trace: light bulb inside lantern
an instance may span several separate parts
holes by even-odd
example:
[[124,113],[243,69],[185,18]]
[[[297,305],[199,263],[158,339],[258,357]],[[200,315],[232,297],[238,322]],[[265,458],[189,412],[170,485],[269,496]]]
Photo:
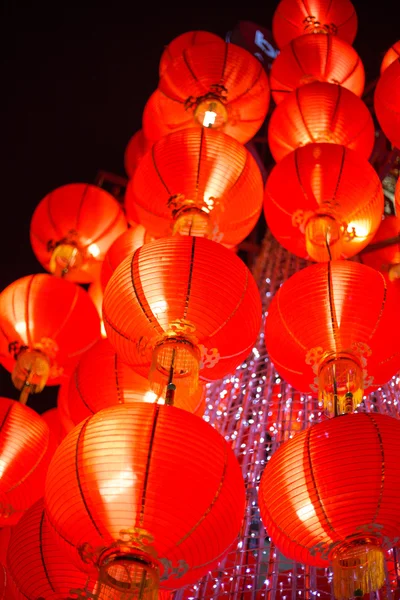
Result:
[[197,105],[194,112],[195,121],[200,125],[205,127],[217,129],[224,127],[228,120],[228,112],[222,101],[216,98],[210,99],[202,99]]
[[55,248],[50,259],[49,268],[50,272],[59,277],[63,277],[67,275],[70,270],[76,268],[80,268],[84,261],[82,253],[75,245],[67,243],[61,243],[55,247]]
[[364,389],[363,374],[361,367],[354,357],[345,354],[328,357],[321,363],[318,374],[319,388],[319,400],[323,402],[328,416],[332,417],[341,414],[352,413],[362,401]]
[[343,227],[334,215],[323,213],[315,213],[308,221],[305,228],[306,247],[309,257],[318,262],[325,262],[333,259],[340,258],[340,248],[338,243],[342,237],[344,231]]

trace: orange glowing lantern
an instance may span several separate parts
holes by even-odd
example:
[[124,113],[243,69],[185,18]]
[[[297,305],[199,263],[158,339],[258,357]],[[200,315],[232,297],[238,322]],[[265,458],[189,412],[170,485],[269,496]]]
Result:
[[124,162],[125,170],[129,177],[132,177],[138,165],[143,157],[150,148],[151,144],[147,141],[145,137],[142,128],[135,133],[129,141],[125,151],[124,158]]
[[389,65],[400,57],[400,41],[396,41],[386,53],[382,61],[381,67],[380,70],[380,74],[382,75]]
[[183,52],[192,46],[203,46],[210,43],[219,43],[223,44],[224,42],[220,37],[215,34],[205,31],[198,30],[200,31],[192,31],[186,32],[178,36],[174,39],[166,46],[160,59],[159,72],[161,78],[172,62],[183,54]]
[[60,418],[59,411],[57,407],[55,407],[41,414],[42,419],[46,422],[49,428],[50,434],[53,439],[53,444],[55,448],[59,445],[64,438],[66,434],[66,432],[62,426]]
[[383,132],[393,146],[400,149],[400,58],[397,58],[388,66],[379,79],[375,89],[374,100],[375,113]]
[[89,285],[88,290],[88,295],[92,300],[95,307],[98,313],[100,320],[101,338],[106,338],[107,337],[102,316],[103,291],[102,285],[99,280],[97,280]]
[[399,278],[400,274],[400,217],[392,216],[386,216],[381,223],[379,228],[369,247],[367,247],[361,255],[362,262],[367,265],[378,270],[389,277],[392,280]]

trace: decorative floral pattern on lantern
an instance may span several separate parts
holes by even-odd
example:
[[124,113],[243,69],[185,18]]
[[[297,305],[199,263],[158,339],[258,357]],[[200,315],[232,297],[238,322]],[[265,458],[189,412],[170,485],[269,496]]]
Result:
[[[400,432],[400,421],[386,415],[359,413],[328,420],[300,433],[280,447],[267,464],[260,482],[259,503],[262,519],[272,540],[285,556],[301,563],[319,566],[333,565],[334,591],[336,599],[345,599],[379,589],[384,583],[384,551],[400,541],[400,524],[398,518],[400,507],[400,464],[396,457]],[[364,466],[368,464],[368,478]]]
[[354,94],[341,86],[329,83],[315,82],[302,86],[288,95],[277,107],[272,114],[269,124],[268,135],[270,149],[274,159],[278,162],[297,147],[316,142],[326,142],[343,145],[358,152],[362,156],[368,159],[372,151],[375,139],[375,130],[371,114],[363,101]]
[[378,270],[388,277],[391,281],[399,278],[400,274],[400,217],[392,216],[386,216],[384,220],[382,221],[378,230],[370,245],[362,253],[360,257],[363,263]]
[[[221,435],[201,419],[177,407],[135,403],[108,408],[87,419],[72,431],[57,450],[48,472],[45,497],[46,509],[52,527],[65,542],[81,569],[99,568],[101,581],[106,582],[113,574],[116,589],[119,585],[117,569],[118,564],[126,568],[125,575],[141,565],[144,589],[155,589],[159,577],[162,588],[172,590],[194,582],[219,562],[238,534],[243,518],[245,497],[243,480],[238,463],[230,446]],[[72,544],[80,553],[72,552]]]
[[118,267],[110,280],[104,293],[103,316],[108,338],[122,360],[133,367],[140,374],[151,379],[153,390],[159,395],[164,394],[166,385],[173,382],[178,392],[191,394],[195,391],[199,375],[205,381],[216,380],[233,371],[249,353],[259,332],[261,317],[261,304],[257,286],[249,270],[233,252],[208,239],[189,236],[173,236],[144,245]]
[[287,93],[293,91],[303,85],[317,81],[338,84],[348,89],[358,96],[362,96],[365,80],[365,74],[362,62],[356,51],[348,43],[336,36],[320,33],[312,35],[304,35],[296,38],[283,48],[273,63],[270,78],[270,83],[274,102],[278,104],[287,97]]
[[127,226],[124,214],[119,204],[108,192],[94,185],[77,183],[62,186],[52,191],[38,204],[32,217],[30,233],[32,249],[37,259],[45,269],[55,274],[80,283],[89,283],[97,278],[106,252],[114,240],[125,231]]
[[379,79],[375,89],[374,102],[375,113],[382,131],[394,147],[400,148],[400,58],[397,58],[388,66]]
[[307,267],[294,275],[281,286],[271,303],[266,321],[265,342],[271,359],[282,378],[302,392],[318,391],[329,412],[336,410],[336,399],[340,412],[346,412],[362,401],[363,389],[373,391],[388,381],[400,368],[400,349],[396,339],[400,333],[400,314],[398,308],[400,300],[400,285],[387,285],[383,276],[377,271],[359,263],[344,261],[334,261]]
[[199,30],[195,31],[191,31],[183,33],[175,38],[166,46],[160,59],[159,72],[161,78],[165,72],[175,59],[181,56],[183,52],[192,46],[203,46],[210,43],[219,43],[223,44],[224,40],[217,35],[206,31]]
[[382,61],[380,70],[380,74],[382,75],[389,65],[400,57],[400,41],[396,41],[386,53]]
[[154,142],[163,136],[176,130],[202,126],[218,129],[244,143],[248,142],[260,128],[268,111],[270,93],[268,79],[262,64],[247,51],[231,43],[215,43],[202,46],[193,46],[187,49],[171,63],[160,79],[158,90],[150,97],[143,114],[143,128],[146,138]]
[[148,233],[156,238],[170,235],[172,231],[183,234],[197,235],[218,241],[230,246],[235,246],[245,238],[254,227],[260,215],[262,204],[263,184],[261,174],[256,162],[248,150],[233,138],[216,130],[201,128],[193,128],[173,133],[160,139],[143,159],[127,189],[125,200],[128,214],[132,206]]
[[151,147],[151,143],[148,142],[145,137],[142,129],[140,129],[132,136],[127,145],[124,156],[124,162],[125,170],[127,174],[130,178],[133,176],[136,169],[141,160],[146,153]]
[[307,2],[300,0],[281,0],[274,13],[272,25],[273,36],[279,48],[283,48],[292,40],[304,34],[322,33],[336,35],[351,45],[356,35],[358,22],[356,12],[350,0],[311,0]]
[[355,152],[339,145],[325,144],[309,144],[296,150],[283,158],[273,169],[268,178],[265,189],[264,206],[264,213],[269,228],[278,241],[288,250],[298,256],[321,262],[333,259],[353,257],[371,241],[381,222],[384,206],[382,185],[376,172],[366,159]]

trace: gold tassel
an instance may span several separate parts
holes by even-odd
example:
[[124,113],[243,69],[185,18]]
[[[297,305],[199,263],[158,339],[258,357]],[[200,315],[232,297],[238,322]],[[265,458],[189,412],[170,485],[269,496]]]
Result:
[[366,593],[380,589],[384,583],[385,579],[384,564],[384,555],[381,548],[370,543],[351,542],[353,543],[341,547],[335,554],[332,561],[333,573],[334,595],[337,600],[347,600],[355,596],[362,596]]

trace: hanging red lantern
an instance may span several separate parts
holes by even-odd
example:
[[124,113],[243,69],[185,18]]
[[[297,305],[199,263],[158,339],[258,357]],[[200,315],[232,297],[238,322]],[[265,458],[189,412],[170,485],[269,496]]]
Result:
[[126,230],[127,225],[123,211],[117,201],[106,191],[96,186],[88,184],[68,184],[54,190],[45,197],[36,208],[32,217],[30,233],[32,249],[41,265],[50,272],[77,282],[86,283],[93,281],[97,278],[106,252],[113,241]]
[[210,43],[219,43],[223,44],[225,42],[218,35],[205,31],[197,30],[199,31],[191,31],[183,33],[175,38],[166,46],[160,59],[159,72],[161,78],[172,62],[183,54],[183,52],[192,46],[203,46]]
[[75,284],[46,274],[38,274],[24,277],[10,284],[0,295],[0,362],[8,371],[12,372],[12,379],[16,388],[22,391],[21,400],[26,402],[29,393],[39,393],[45,385],[58,385],[73,371],[81,355],[100,338],[100,328],[98,314],[86,291]]
[[281,286],[271,303],[266,321],[265,340],[269,355],[280,375],[297,390],[306,392],[319,390],[320,398],[331,412],[339,402],[341,412],[346,412],[362,401],[363,389],[372,391],[384,384],[400,369],[400,350],[397,339],[400,334],[400,285],[387,285],[383,276],[377,271],[359,263],[344,261],[334,261],[309,266],[294,275]]
[[268,132],[269,146],[274,159],[278,162],[297,147],[316,142],[326,142],[343,145],[357,151],[361,155],[368,159],[372,151],[375,138],[374,124],[370,113],[363,101],[354,94],[341,86],[329,83],[315,82],[303,86],[288,95],[277,107],[271,116]]
[[41,414],[42,419],[46,422],[49,428],[50,434],[53,439],[53,444],[55,448],[59,445],[64,438],[66,433],[61,423],[59,412],[57,406]]
[[69,410],[69,402],[68,404],[69,391],[70,379],[69,379],[60,386],[57,397],[57,408],[59,412],[59,415],[62,429],[65,435],[71,431],[75,426],[75,424],[72,420]]
[[383,132],[393,146],[400,149],[400,58],[398,58],[389,65],[379,79],[375,89],[374,102],[375,113]]
[[253,229],[260,215],[262,204],[263,184],[261,174],[256,162],[248,150],[233,138],[216,130],[201,128],[193,128],[173,133],[160,139],[143,159],[127,189],[125,200],[128,212],[132,207],[149,234],[156,238],[168,236],[170,232],[203,236],[233,246],[241,242]]
[[[68,395],[68,413],[74,425],[79,424],[82,420],[104,408],[124,403],[139,402],[157,402],[164,405],[164,397],[160,398],[152,391],[148,380],[137,373],[130,367],[123,363],[107,340],[101,340],[86,353],[82,357],[70,380]],[[175,395],[174,403],[177,407],[202,416],[205,408],[204,400],[205,396],[205,390],[202,384],[193,396],[179,393]]]
[[156,587],[159,577],[164,590],[172,590],[196,581],[219,561],[237,536],[243,519],[245,499],[244,483],[238,463],[230,446],[215,429],[198,417],[176,407],[134,403],[108,408],[87,419],[73,430],[59,447],[49,468],[45,495],[46,511],[53,529],[69,548],[75,547],[74,559],[82,569],[99,568],[102,582],[108,582],[112,576],[116,589],[120,589],[122,574],[127,582],[131,574],[140,574],[143,587],[148,593]]
[[272,25],[273,36],[279,48],[283,48],[292,40],[304,34],[324,33],[336,35],[351,45],[356,35],[358,22],[354,7],[350,0],[312,0],[308,2],[301,0],[281,0],[274,13]]
[[35,411],[13,400],[5,398],[0,398],[0,417],[2,425],[0,432],[0,462],[2,466],[0,476],[0,527],[11,526],[18,522],[24,512],[43,495],[45,477],[49,463],[54,453],[55,447],[52,442],[48,426]]
[[346,599],[379,589],[385,581],[384,550],[390,548],[400,540],[400,525],[398,517],[400,506],[400,464],[397,459],[400,421],[386,415],[359,413],[328,420],[299,433],[282,445],[267,463],[259,486],[259,504],[263,522],[274,543],[285,556],[300,563],[324,567],[333,565],[334,595],[338,600]]
[[321,262],[333,259],[353,257],[370,243],[380,224],[384,208],[384,199],[382,185],[376,172],[366,159],[356,152],[337,144],[318,143],[306,145],[285,156],[273,169],[269,176],[266,184],[264,202],[264,213],[269,228],[278,241],[288,250],[298,256]]
[[145,154],[151,148],[151,144],[147,141],[142,129],[140,129],[135,133],[129,141],[125,151],[124,158],[124,162],[125,170],[127,174],[131,179],[138,165]]
[[367,247],[361,255],[361,259],[363,263],[381,272],[392,280],[397,279],[400,274],[400,217],[392,216],[386,216],[381,223],[379,228],[369,247]]
[[273,63],[270,78],[271,92],[276,105],[287,97],[288,93],[303,85],[317,81],[338,84],[348,89],[358,96],[362,96],[365,80],[365,74],[362,62],[354,48],[346,42],[338,37],[321,33],[311,35],[303,35],[294,39],[286,46],[282,50]]
[[201,46],[191,46],[170,64],[160,80],[158,90],[150,97],[143,114],[143,128],[146,138],[153,142],[171,132],[190,127],[206,127],[218,129],[244,143],[248,142],[260,128],[268,111],[270,93],[267,76],[262,64],[247,51],[231,43],[214,43]]
[[107,252],[103,263],[100,278],[102,290],[104,290],[114,271],[125,258],[134,252],[144,244],[154,240],[147,232],[143,225],[134,225],[116,239]]
[[107,337],[102,316],[103,291],[100,280],[98,280],[90,284],[88,288],[88,294],[90,298],[91,298],[100,318],[100,322],[101,338],[106,338]]
[[396,41],[389,49],[384,56],[384,57],[381,64],[380,73],[382,75],[389,65],[400,57],[400,41]]
[[395,190],[395,210],[396,214],[400,214],[400,178],[398,178],[396,183]]
[[256,283],[247,267],[233,252],[216,243],[204,238],[188,236],[173,236],[144,245],[121,263],[112,276],[104,293],[103,316],[108,338],[122,360],[131,366],[140,374],[151,379],[153,391],[162,396],[168,383],[174,383],[178,393],[194,393],[199,375],[205,381],[217,380],[234,370],[249,353],[258,335],[261,318],[261,303]]
[[[6,527],[0,527],[0,564],[6,566],[6,559],[8,546],[12,530],[12,527]],[[0,593],[0,598],[2,597]],[[1,590],[1,585],[0,588]]]
[[10,589],[9,580],[9,575],[5,566],[3,563],[0,563],[0,600],[16,600]]

